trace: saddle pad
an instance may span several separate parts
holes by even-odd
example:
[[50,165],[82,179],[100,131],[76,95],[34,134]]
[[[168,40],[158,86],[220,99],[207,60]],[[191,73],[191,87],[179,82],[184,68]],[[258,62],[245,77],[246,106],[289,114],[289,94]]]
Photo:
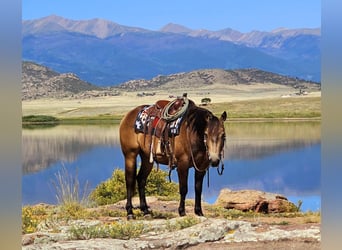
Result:
[[[147,133],[149,125],[152,124],[153,128],[154,129],[157,123],[156,121],[163,118],[161,118],[153,116],[149,116],[149,114],[148,109],[152,106],[145,106],[138,114],[136,118],[134,127],[136,132],[145,133]],[[169,130],[168,132],[170,136],[179,134],[179,132],[182,120],[183,120],[183,116],[181,116],[176,119],[168,123]],[[153,129],[152,132],[153,134]]]
[[137,115],[135,122],[135,125],[134,125],[136,132],[140,132],[144,133],[144,129],[147,128],[148,118],[148,112],[145,111],[151,106],[145,106]]

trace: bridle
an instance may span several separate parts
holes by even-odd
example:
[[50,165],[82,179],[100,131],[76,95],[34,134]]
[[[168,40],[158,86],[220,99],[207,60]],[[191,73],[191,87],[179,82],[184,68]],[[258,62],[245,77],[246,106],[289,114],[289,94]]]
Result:
[[[208,188],[209,186],[209,173],[210,165],[204,169],[199,169],[195,161],[192,149],[190,142],[189,144],[189,150],[190,152],[193,165],[196,171],[201,172],[201,173],[207,171],[208,175]],[[224,158],[224,148],[225,140],[225,136],[224,134],[224,139],[222,149],[220,153],[221,170],[218,166],[217,168],[217,172],[219,176],[223,175],[224,168],[224,164],[222,159]],[[206,150],[206,154],[209,160],[210,157],[207,142],[207,137],[208,136],[204,135],[203,142]],[[189,143],[190,141],[190,135],[189,128],[188,126],[186,132],[188,141]],[[168,177],[169,175],[169,180],[171,183],[171,173],[174,168],[171,168],[170,167]]]
[[[189,152],[190,150],[193,165],[197,172],[203,172],[208,171],[208,177],[209,175],[209,171],[210,165],[204,169],[199,169],[196,164],[195,161],[193,154],[192,147],[191,149],[191,144],[189,144]],[[218,166],[217,169],[217,171],[220,176],[223,174],[224,168],[224,164],[222,159],[224,158],[224,145],[220,153],[221,171]],[[207,142],[207,136],[205,133],[203,140],[203,142],[205,146],[206,152],[206,154],[208,158],[209,160],[210,158]],[[189,133],[189,129],[187,129],[188,142],[189,141],[190,141]],[[224,139],[223,146],[225,142],[225,136]]]
[[[224,168],[224,163],[222,159],[224,158],[224,149],[225,139],[225,135],[224,138],[223,146],[220,153],[221,171],[218,166],[217,169],[217,173],[221,176],[223,174]],[[207,136],[205,133],[204,138],[204,143],[209,160],[210,159],[209,150],[208,151],[207,140]],[[209,172],[209,165],[208,167],[208,174]]]

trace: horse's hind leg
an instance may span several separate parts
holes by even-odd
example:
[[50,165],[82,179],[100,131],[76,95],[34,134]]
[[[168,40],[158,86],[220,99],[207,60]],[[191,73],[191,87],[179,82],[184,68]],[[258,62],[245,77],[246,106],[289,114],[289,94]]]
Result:
[[139,195],[140,201],[140,208],[144,215],[147,215],[151,213],[148,208],[149,208],[146,201],[145,189],[146,185],[146,181],[153,167],[153,163],[150,163],[149,161],[149,157],[148,157],[142,153],[140,155],[142,160],[141,167],[138,174],[137,178]]
[[136,179],[136,168],[137,170],[136,163],[136,158],[137,154],[133,153],[127,154],[125,156],[125,179],[126,183],[127,201],[126,205],[127,217],[129,219],[134,219],[133,212],[132,198],[134,195]]

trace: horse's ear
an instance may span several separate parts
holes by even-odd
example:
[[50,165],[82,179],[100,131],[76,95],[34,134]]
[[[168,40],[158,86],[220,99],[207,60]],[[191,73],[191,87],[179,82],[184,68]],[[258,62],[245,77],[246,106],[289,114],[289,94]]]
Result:
[[227,117],[227,114],[225,110],[222,114],[220,119],[222,120],[220,121],[226,121]]

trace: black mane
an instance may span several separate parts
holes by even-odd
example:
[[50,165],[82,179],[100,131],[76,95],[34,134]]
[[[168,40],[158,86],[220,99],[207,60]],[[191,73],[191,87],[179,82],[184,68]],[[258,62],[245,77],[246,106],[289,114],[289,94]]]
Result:
[[191,129],[192,131],[197,133],[201,139],[204,135],[204,132],[207,126],[208,118],[213,117],[213,116],[212,112],[211,112],[206,109],[196,106],[193,102],[193,106],[190,102],[189,107],[187,111],[186,119],[187,123],[187,127]]

